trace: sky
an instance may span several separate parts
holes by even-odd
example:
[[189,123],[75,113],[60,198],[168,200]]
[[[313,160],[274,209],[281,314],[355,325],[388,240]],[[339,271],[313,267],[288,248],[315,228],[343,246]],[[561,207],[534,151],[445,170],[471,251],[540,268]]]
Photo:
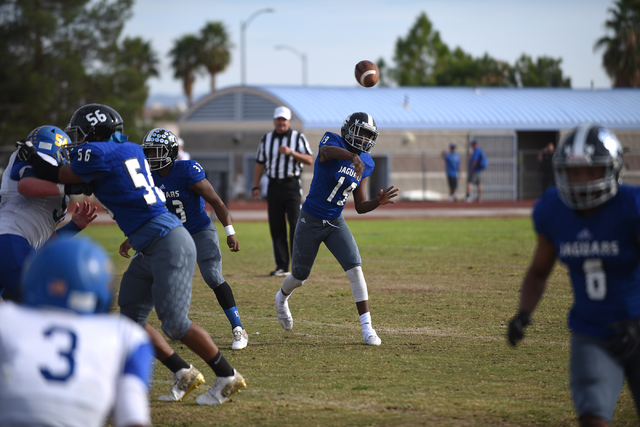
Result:
[[[125,23],[124,36],[138,36],[151,43],[160,60],[160,77],[149,80],[152,95],[183,95],[181,82],[173,77],[168,54],[177,39],[188,34],[196,35],[207,22],[222,22],[233,44],[230,66],[216,77],[216,89],[241,85],[241,26],[251,18],[245,28],[246,52],[245,71],[246,85],[303,85],[303,53],[306,57],[308,86],[353,86],[357,84],[354,75],[355,64],[364,58],[375,62],[382,57],[392,68],[396,40],[405,38],[421,13],[425,13],[450,49],[457,47],[476,58],[488,53],[492,58],[512,64],[524,53],[534,58],[545,56],[562,59],[561,67],[565,77],[571,77],[572,88],[611,88],[611,83],[602,66],[603,50],[593,51],[594,43],[606,34],[604,23],[611,15],[607,10],[613,6],[613,0],[361,0],[135,0],[132,18]],[[195,97],[209,92],[210,80],[209,75],[198,75],[194,88]],[[271,7],[274,12],[258,12]]]

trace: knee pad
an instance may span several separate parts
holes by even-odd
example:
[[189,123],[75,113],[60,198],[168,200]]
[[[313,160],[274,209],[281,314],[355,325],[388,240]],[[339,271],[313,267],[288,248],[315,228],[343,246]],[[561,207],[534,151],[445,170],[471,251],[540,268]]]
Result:
[[350,282],[353,297],[356,303],[363,301],[368,300],[368,295],[367,286],[362,271],[361,266],[357,266],[345,272]]
[[306,281],[297,279],[292,275],[294,274],[290,274],[285,277],[285,278],[282,285],[282,290],[288,295],[292,293],[295,289],[301,286]]
[[292,270],[291,271],[292,275],[298,278],[303,282],[309,277],[311,270],[310,268],[296,267],[292,266]]

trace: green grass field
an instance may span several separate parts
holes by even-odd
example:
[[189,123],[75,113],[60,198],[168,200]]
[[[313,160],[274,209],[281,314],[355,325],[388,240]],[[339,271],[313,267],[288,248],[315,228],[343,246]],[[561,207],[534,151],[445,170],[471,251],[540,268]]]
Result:
[[[506,324],[516,310],[520,283],[534,250],[534,236],[529,218],[475,219],[357,220],[348,221],[361,251],[364,274],[368,284],[373,324],[382,340],[381,347],[365,347],[348,281],[332,255],[323,246],[308,281],[291,296],[290,306],[294,320],[293,331],[282,330],[275,316],[274,296],[283,280],[267,276],[273,265],[268,225],[262,222],[235,223],[241,247],[239,254],[223,250],[223,274],[233,289],[243,323],[249,335],[249,348],[240,352],[231,352],[232,330],[215,297],[196,269],[190,318],[208,330],[230,363],[246,377],[248,387],[218,408],[196,406],[194,398],[209,387],[215,375],[196,355],[179,342],[173,344],[182,357],[202,370],[208,383],[178,403],[159,403],[156,397],[169,391],[171,374],[163,365],[157,364],[151,392],[153,425],[185,426],[202,425],[258,426],[554,426],[577,425],[568,390],[568,338],[565,316],[573,298],[564,267],[558,263],[551,275],[547,290],[523,342],[515,351],[505,343]],[[116,262],[118,281],[129,262],[116,254],[123,235],[115,226],[94,225],[85,230],[104,244]],[[639,422],[626,386],[617,406],[613,426],[637,426]],[[153,313],[149,323],[159,328],[157,317]]]

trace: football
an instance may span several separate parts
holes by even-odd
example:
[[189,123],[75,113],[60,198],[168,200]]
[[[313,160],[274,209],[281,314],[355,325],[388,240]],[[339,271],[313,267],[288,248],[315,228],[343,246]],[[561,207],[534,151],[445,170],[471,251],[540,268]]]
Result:
[[378,68],[374,62],[366,60],[362,60],[356,65],[355,70],[355,77],[359,84],[365,87],[370,87],[374,86],[378,82],[379,76],[379,72]]

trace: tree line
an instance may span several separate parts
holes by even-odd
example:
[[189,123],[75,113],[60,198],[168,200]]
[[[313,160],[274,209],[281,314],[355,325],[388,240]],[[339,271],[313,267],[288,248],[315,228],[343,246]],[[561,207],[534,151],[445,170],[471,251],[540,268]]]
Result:
[[[97,102],[113,106],[122,116],[131,140],[138,141],[150,125],[143,122],[143,108],[149,94],[148,80],[159,75],[159,59],[150,42],[138,37],[121,38],[124,23],[132,16],[133,0],[0,0],[0,55],[3,65],[0,69],[0,130],[4,136],[2,145],[10,145],[17,139],[24,138],[34,127],[44,124],[54,124],[63,128],[75,110],[84,103]],[[491,57],[488,53],[476,58],[457,47],[452,49],[448,47],[425,13],[421,13],[405,37],[397,40],[392,65],[381,59],[377,61],[381,74],[380,84],[390,86],[492,86],[515,87],[571,87],[570,78],[564,76],[561,67],[562,59],[543,56],[534,59],[524,53],[512,64]],[[594,49],[603,51],[603,66],[616,87],[640,87],[640,0],[616,0],[608,11],[610,17],[605,23],[607,34],[595,42]],[[193,99],[192,89],[198,75],[210,75],[210,91],[216,90],[216,75],[226,69],[230,62],[232,45],[223,22],[207,22],[198,33],[184,35],[177,39],[169,53],[174,78],[180,80],[190,106]]]
[[425,13],[421,13],[405,38],[399,38],[396,43],[394,57],[395,67],[388,66],[383,58],[377,61],[381,76],[381,85],[418,86],[486,86],[509,87],[571,87],[570,78],[565,78],[560,67],[562,60],[543,56],[535,60],[523,53],[513,65],[493,58],[486,53],[482,57],[474,58],[459,47],[451,49],[445,44]]

